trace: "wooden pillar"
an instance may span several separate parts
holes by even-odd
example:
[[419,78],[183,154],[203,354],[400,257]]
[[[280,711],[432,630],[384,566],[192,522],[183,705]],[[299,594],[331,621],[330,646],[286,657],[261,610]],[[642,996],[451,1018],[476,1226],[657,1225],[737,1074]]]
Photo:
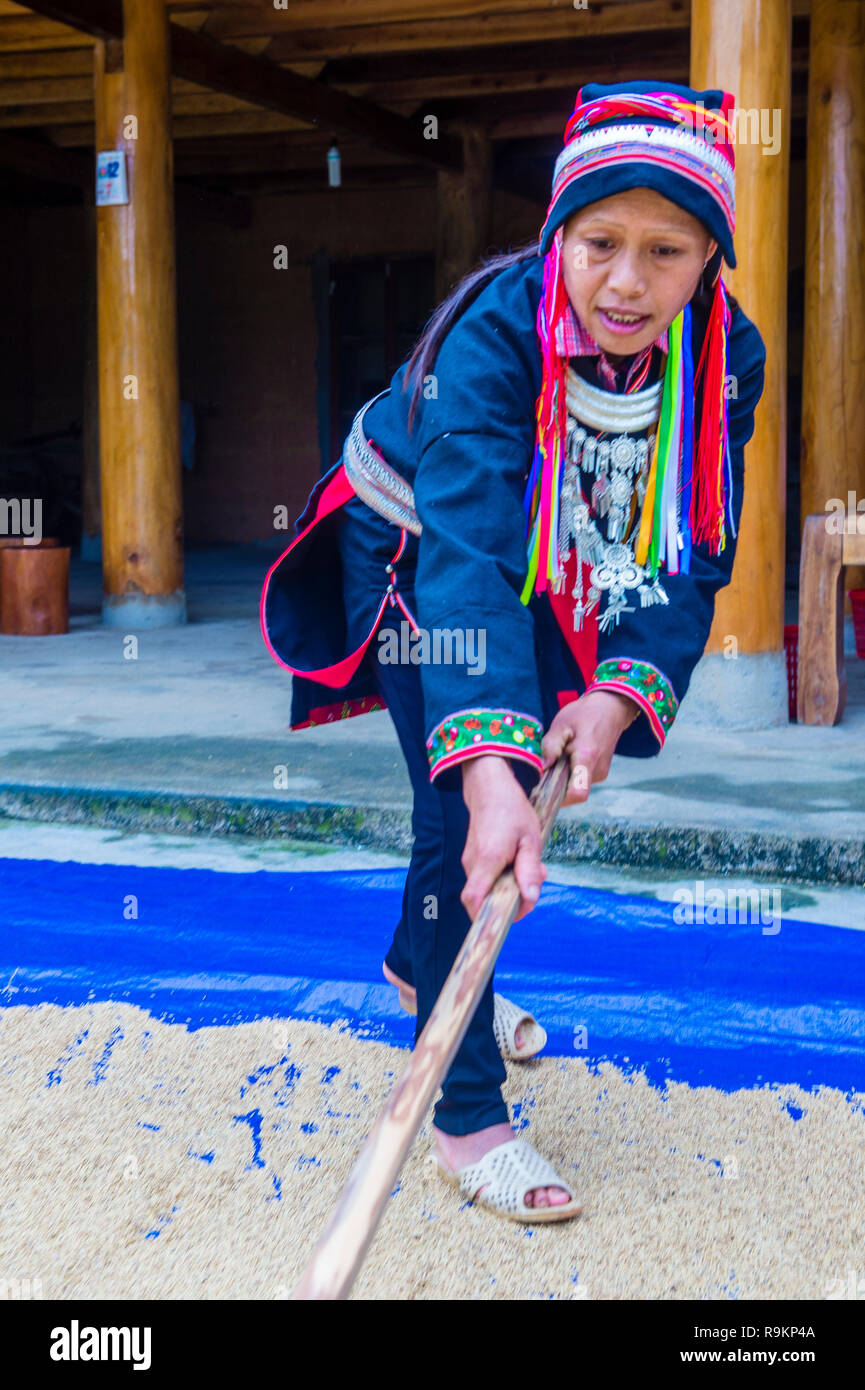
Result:
[[[735,128],[736,223],[735,240],[738,268],[725,274],[725,282],[760,331],[767,348],[764,394],[756,410],[754,435],[746,448],[744,504],[732,584],[719,594],[708,648],[723,710],[735,710],[735,723],[757,727],[787,720],[786,681],[783,647],[785,568],[787,333],[787,260],[791,87],[791,0],[691,0],[691,84],[699,89],[718,88],[731,92],[741,113]],[[780,120],[780,141],[774,154],[771,134]],[[743,113],[757,111],[759,126]]]
[[[807,183],[801,485],[801,517],[826,512],[831,498],[841,498],[846,507],[850,490],[860,502],[865,496],[865,192],[865,3],[861,0],[811,0],[806,179]],[[865,586],[865,571],[857,567],[846,573],[846,588]]]
[[488,246],[491,232],[491,144],[487,132],[480,127],[465,124],[460,127],[464,153],[464,167],[462,173],[439,169],[437,177],[436,298],[439,303],[459,279],[477,265]]
[[130,202],[97,208],[97,245],[100,430],[104,594],[103,619],[108,625],[137,628],[172,625],[184,621],[181,473],[168,19],[165,7],[150,0],[123,0],[124,40],[95,44],[96,150],[125,150]]

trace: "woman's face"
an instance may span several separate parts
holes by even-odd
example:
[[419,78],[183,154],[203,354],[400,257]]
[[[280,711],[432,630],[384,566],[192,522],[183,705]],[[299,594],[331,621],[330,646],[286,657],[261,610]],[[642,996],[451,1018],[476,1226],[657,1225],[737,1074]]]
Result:
[[699,220],[652,189],[638,188],[607,197],[574,213],[563,228],[563,273],[566,290],[577,315],[605,353],[617,356],[634,354],[653,342],[669,325],[694,294],[704,265],[718,246]]

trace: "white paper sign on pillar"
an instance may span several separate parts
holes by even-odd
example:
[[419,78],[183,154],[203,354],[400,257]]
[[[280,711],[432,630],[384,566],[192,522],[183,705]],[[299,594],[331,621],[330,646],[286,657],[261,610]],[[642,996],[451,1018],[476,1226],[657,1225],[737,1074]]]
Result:
[[96,192],[95,201],[97,206],[127,204],[129,200],[128,196],[126,172],[126,156],[124,151],[104,151],[97,153],[96,168]]

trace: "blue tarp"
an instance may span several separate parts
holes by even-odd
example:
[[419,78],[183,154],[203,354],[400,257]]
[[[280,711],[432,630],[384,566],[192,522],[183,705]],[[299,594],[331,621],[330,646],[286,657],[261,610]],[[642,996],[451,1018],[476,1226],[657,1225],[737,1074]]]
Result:
[[[0,1004],[80,1004],[97,1000],[126,1001],[193,1028],[280,1015],[341,1022],[365,1036],[409,1046],[414,1024],[399,1009],[395,992],[381,978],[381,961],[400,913],[404,870],[239,873],[0,859],[1,921]],[[677,922],[673,904],[603,890],[546,884],[539,907],[512,928],[497,970],[496,988],[532,1011],[549,1032],[548,1053],[645,1070],[651,1081],[679,1080],[731,1089],[768,1082],[865,1090],[865,932],[785,920],[766,931],[758,921]]]

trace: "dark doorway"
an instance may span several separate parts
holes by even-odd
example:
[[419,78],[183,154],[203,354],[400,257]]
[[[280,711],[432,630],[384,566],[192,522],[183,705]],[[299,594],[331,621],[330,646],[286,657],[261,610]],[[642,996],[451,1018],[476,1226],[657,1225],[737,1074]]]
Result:
[[330,263],[330,364],[329,461],[338,457],[356,412],[364,402],[385,388],[394,372],[406,360],[434,307],[434,260],[433,256],[379,258]]

